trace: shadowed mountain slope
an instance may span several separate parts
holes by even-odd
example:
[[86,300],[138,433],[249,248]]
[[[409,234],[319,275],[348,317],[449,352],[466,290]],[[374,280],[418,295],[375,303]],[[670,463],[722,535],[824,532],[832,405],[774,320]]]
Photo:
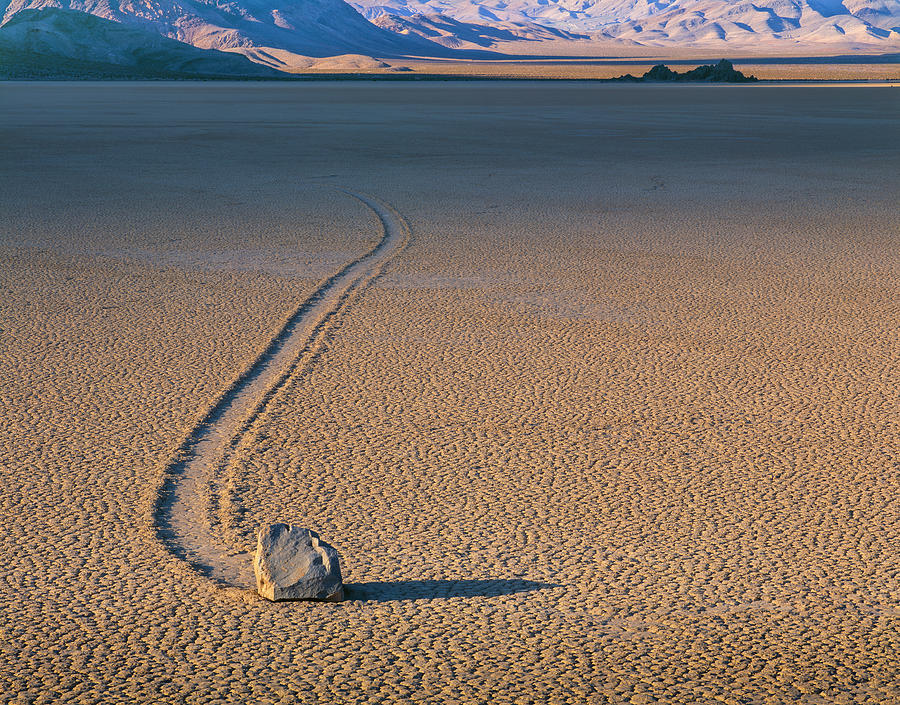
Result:
[[280,75],[277,71],[256,64],[242,56],[213,50],[207,51],[162,36],[155,32],[128,26],[81,12],[52,8],[41,10],[25,10],[12,17],[0,30],[0,76],[10,78],[67,77],[141,78],[227,77],[270,77]]
[[293,57],[328,57],[347,54],[387,57],[413,55],[445,56],[449,49],[416,36],[404,37],[375,26],[342,0],[241,0],[234,2],[222,0],[72,0],[0,0],[0,12],[5,23],[22,10],[53,7],[79,11],[155,33],[204,49],[214,49],[242,53],[256,59],[260,51],[267,53],[266,63],[288,70],[294,66]]
[[530,22],[509,22],[500,24],[465,22],[443,14],[416,14],[412,15],[382,14],[374,17],[371,21],[378,26],[396,33],[407,35],[416,35],[451,48],[474,46],[481,47],[492,47],[496,42],[588,39],[589,35],[570,32]]

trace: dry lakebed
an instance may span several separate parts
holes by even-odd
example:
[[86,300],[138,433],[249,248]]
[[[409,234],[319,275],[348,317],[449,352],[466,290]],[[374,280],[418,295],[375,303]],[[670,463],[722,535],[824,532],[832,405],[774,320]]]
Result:
[[[556,82],[0,83],[0,532],[0,703],[807,703],[900,704],[900,88],[856,85],[651,86]],[[345,601],[270,603],[253,591],[253,552],[259,526],[280,520],[312,529],[340,553]]]

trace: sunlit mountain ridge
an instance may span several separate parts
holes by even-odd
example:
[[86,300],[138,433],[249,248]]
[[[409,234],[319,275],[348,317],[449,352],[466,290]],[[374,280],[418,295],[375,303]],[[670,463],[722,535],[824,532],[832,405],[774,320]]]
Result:
[[[45,0],[0,0],[0,51],[7,67],[32,61],[31,55],[67,57],[70,61],[104,62],[137,70],[152,54],[150,64],[163,73],[193,66],[202,74],[255,75],[247,61],[283,72],[393,70],[390,62],[409,57],[488,59],[545,46],[567,46],[573,54],[589,55],[599,46],[713,50],[719,55],[811,51],[885,53],[900,52],[900,0],[628,0],[354,0],[352,5],[342,0]],[[154,37],[176,42],[160,46]],[[217,52],[204,57],[193,50]],[[91,22],[90,15],[110,24]]]
[[552,31],[589,36],[594,39],[627,40],[649,46],[679,45],[684,46],[720,43],[747,46],[776,45],[801,42],[815,44],[897,44],[900,39],[900,0],[761,0],[754,2],[739,0],[432,0],[352,0],[353,4],[366,16],[385,26],[404,25],[408,32],[429,38],[431,18],[438,16],[461,22],[498,28],[536,25]]

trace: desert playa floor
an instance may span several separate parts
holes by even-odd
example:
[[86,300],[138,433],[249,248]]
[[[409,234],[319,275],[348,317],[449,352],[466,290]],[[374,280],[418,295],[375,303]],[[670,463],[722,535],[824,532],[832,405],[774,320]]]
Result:
[[[336,83],[0,84],[0,460],[4,479],[0,487],[0,698],[4,702],[363,703],[899,703],[900,657],[900,90],[888,87],[628,86],[567,83]],[[159,492],[178,447],[316,287],[382,240],[379,213],[340,189],[375,196],[408,224],[410,239],[336,312],[311,359],[280,382],[243,436],[209,497],[197,497],[197,528],[237,550],[251,550],[258,524],[282,518],[317,530],[340,550],[351,600],[340,604],[269,603],[195,573],[159,535]]]

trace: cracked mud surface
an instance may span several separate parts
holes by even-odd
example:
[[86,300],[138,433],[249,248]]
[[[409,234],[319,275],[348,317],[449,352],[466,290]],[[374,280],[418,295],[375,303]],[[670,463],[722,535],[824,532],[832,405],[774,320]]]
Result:
[[[0,697],[7,702],[137,702],[898,703],[900,590],[900,393],[897,98],[887,89],[686,88],[678,91],[521,84],[386,85],[343,83],[287,86],[207,84],[6,84],[0,130],[8,157],[0,162],[0,287],[0,446],[3,567],[0,573]],[[374,247],[382,233],[376,215],[332,186],[376,194],[403,214],[415,237],[334,325],[314,364],[285,380],[225,467],[220,509],[229,540],[249,542],[259,522],[278,519],[309,525],[339,549],[351,599],[343,604],[274,604],[219,588],[164,549],[153,528],[153,504],[171,454],[323,279]]]
[[153,506],[153,524],[157,534],[169,551],[195,571],[225,588],[254,589],[255,581],[249,561],[253,542],[234,540],[229,530],[233,513],[229,487],[222,485],[222,476],[227,470],[235,451],[267,411],[269,403],[289,380],[301,376],[319,357],[334,327],[339,324],[346,311],[409,241],[409,227],[394,209],[370,196],[345,192],[369,208],[380,219],[381,235],[374,247],[352,260],[321,282],[299,305],[262,351],[218,398],[188,435],[168,465]]

